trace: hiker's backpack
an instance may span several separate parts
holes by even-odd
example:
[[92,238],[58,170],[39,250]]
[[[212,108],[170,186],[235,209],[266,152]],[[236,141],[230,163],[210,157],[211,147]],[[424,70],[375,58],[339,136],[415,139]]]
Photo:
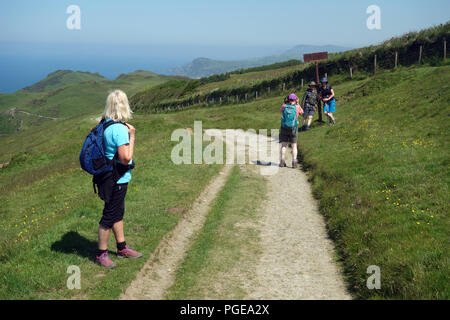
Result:
[[85,141],[79,157],[81,168],[90,174],[96,176],[111,172],[114,170],[114,161],[116,161],[116,155],[113,160],[109,160],[106,156],[105,149],[106,151],[104,140],[104,131],[110,126],[118,123],[118,122],[102,120],[96,127],[91,130]]
[[318,100],[318,96],[317,91],[313,91],[309,89],[307,91],[304,104],[302,106],[307,107],[305,106],[313,107],[317,105]]
[[292,130],[298,127],[297,111],[297,107],[298,106],[294,105],[287,104],[284,109],[282,115],[281,123],[281,127],[287,129],[292,129]]

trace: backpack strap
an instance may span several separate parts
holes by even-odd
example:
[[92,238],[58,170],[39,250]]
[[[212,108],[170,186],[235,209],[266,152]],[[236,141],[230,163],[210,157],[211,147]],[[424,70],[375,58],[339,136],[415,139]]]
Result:
[[[101,124],[103,125],[103,132],[109,127],[115,124],[122,124],[128,128],[125,123],[121,122],[116,122],[111,120],[111,121],[106,122],[106,119],[102,119],[100,123]],[[116,161],[118,158],[118,153],[116,153],[116,154],[112,160],[110,161]],[[103,141],[103,147],[105,151],[106,149],[106,148],[104,140]]]
[[[111,165],[113,166],[113,178],[116,183],[121,177],[121,173],[125,173],[123,171],[127,172],[126,171],[134,169],[135,165],[134,160],[131,165],[127,165],[125,166],[117,161],[119,158],[118,150],[113,158],[114,159],[109,160]],[[110,121],[106,122],[105,118],[99,123],[103,123],[103,131],[104,131],[109,127],[115,124],[121,124],[127,127],[128,128],[125,123],[121,122]],[[104,144],[104,149],[106,149],[105,146]]]
[[122,125],[126,126],[126,124],[122,122],[116,122],[111,120],[111,121],[106,122],[106,119],[101,119],[103,120],[99,123],[102,124],[103,124],[103,130],[105,130],[112,125],[117,124],[124,124]]

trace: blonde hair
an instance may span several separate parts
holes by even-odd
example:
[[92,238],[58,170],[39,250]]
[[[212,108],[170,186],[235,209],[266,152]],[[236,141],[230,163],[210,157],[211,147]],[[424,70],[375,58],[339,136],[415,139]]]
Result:
[[108,118],[112,120],[117,122],[119,121],[123,122],[127,122],[132,119],[132,111],[129,105],[127,96],[124,91],[119,90],[115,90],[110,92],[108,96],[106,102],[106,106],[102,118],[104,119]]

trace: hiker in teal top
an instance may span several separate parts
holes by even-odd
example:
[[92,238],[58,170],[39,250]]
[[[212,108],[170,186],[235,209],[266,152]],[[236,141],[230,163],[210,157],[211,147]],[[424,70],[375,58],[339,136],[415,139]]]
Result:
[[113,121],[117,123],[108,126],[104,132],[105,154],[107,158],[111,160],[116,156],[118,162],[115,167],[114,178],[105,179],[103,185],[109,195],[106,199],[102,217],[99,224],[98,235],[98,251],[96,257],[96,262],[106,268],[113,268],[117,265],[108,257],[108,244],[111,231],[112,230],[116,239],[118,258],[137,258],[142,257],[142,254],[130,248],[125,241],[123,221],[125,209],[125,199],[129,182],[131,181],[131,170],[128,170],[133,162],[133,158],[135,139],[135,128],[126,122],[132,119],[132,112],[126,94],[120,90],[116,90],[108,95],[105,110],[102,117],[105,121]]
[[[129,138],[129,132],[128,128],[120,123],[118,123],[108,127],[104,132],[105,148],[106,148],[105,153],[108,159],[112,160],[117,152],[118,148],[123,145],[127,145],[130,143]],[[128,170],[119,180],[116,184],[123,184],[127,183],[131,181],[132,173],[131,175],[132,170]],[[106,122],[113,121],[106,117]],[[129,164],[132,164],[132,160],[130,160]],[[118,158],[117,160],[119,163],[120,161]]]
[[290,94],[286,100],[284,105],[281,107],[280,111],[282,115],[280,133],[279,138],[279,142],[282,144],[280,153],[280,167],[286,167],[285,155],[288,145],[291,144],[292,152],[292,167],[295,168],[297,167],[297,151],[298,129],[298,117],[303,114],[303,110],[299,104],[299,98],[294,94]]

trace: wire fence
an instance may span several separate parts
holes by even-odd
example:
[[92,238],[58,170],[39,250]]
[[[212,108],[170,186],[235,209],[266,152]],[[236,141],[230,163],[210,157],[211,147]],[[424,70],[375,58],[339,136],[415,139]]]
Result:
[[[325,61],[319,62],[319,73],[323,75],[346,74],[351,78],[360,73],[376,75],[378,70],[391,70],[403,66],[428,63],[432,65],[437,65],[447,58],[447,42],[449,34],[445,33],[433,41],[417,40],[406,46],[394,47],[381,46],[365,48],[360,50],[354,50],[349,53],[344,53]],[[303,87],[305,81],[315,79],[315,65],[311,64],[305,68],[274,79],[265,80],[255,84],[232,88],[217,89],[209,93],[195,94],[188,97],[144,106],[136,106],[136,110],[156,113],[182,110],[193,106],[204,107],[215,105],[224,105],[248,102],[256,99],[279,96],[284,92]]]

